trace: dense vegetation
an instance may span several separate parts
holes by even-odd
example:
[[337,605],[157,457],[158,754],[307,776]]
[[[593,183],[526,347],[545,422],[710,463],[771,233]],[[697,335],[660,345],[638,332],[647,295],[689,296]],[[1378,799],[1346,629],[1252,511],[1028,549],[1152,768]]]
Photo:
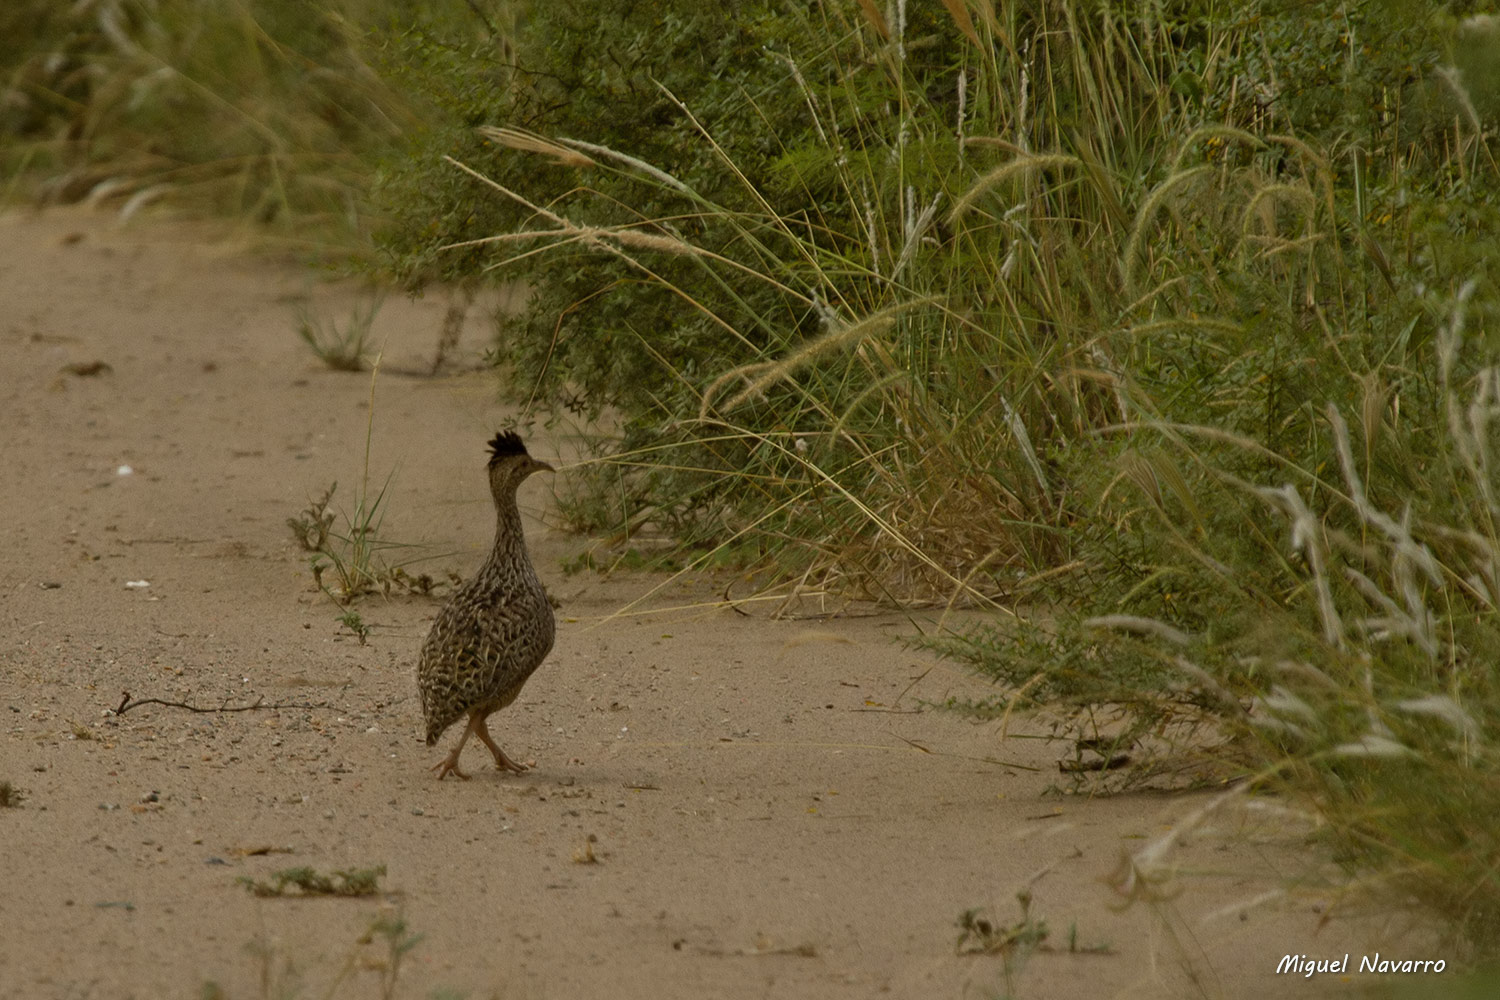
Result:
[[[534,296],[496,351],[526,404],[598,420],[620,431],[576,483],[568,513],[581,528],[668,531],[695,555],[773,566],[782,578],[897,601],[936,600],[1040,610],[936,641],[1002,684],[993,703],[955,707],[998,714],[1014,703],[1070,708],[1074,733],[1124,744],[1209,733],[1258,782],[1294,792],[1327,819],[1356,872],[1378,872],[1448,913],[1481,954],[1492,954],[1500,917],[1500,501],[1492,452],[1500,395],[1495,365],[1500,19],[1472,16],[1467,3],[1261,1],[1135,5],[1110,0],[744,2],[734,18],[685,1],[426,5],[422,21],[393,0],[337,17],[289,0],[224,5],[252,25],[265,113],[245,113],[237,80],[189,73],[201,33],[148,30],[179,8],[172,0],[92,5],[118,11],[140,41],[134,76],[83,54],[122,48],[102,27],[94,36],[55,14],[76,80],[38,51],[0,51],[17,68],[3,127],[34,138],[35,155],[71,178],[145,151],[196,178],[210,158],[184,139],[164,148],[164,98],[129,100],[156,78],[203,83],[234,116],[201,109],[194,138],[235,145],[219,180],[240,211],[292,206],[285,192],[335,190],[352,200],[376,161],[373,203],[350,201],[363,219],[371,204],[378,248],[409,283],[526,279]],[[316,10],[327,21],[293,50],[276,12]],[[334,101],[307,84],[323,62],[362,84]],[[203,87],[169,92],[189,108]]]

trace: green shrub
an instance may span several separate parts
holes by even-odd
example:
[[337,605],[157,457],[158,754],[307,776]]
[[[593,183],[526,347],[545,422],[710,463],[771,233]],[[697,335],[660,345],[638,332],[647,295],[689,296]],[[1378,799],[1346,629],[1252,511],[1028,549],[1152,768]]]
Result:
[[[409,86],[424,89],[439,121],[384,173],[385,250],[412,283],[491,272],[526,280],[533,294],[526,316],[507,325],[498,350],[525,400],[618,419],[623,438],[612,459],[574,478],[573,523],[591,529],[665,528],[685,545],[729,545],[746,558],[879,597],[1004,598],[1073,559],[1081,483],[1094,470],[1095,430],[1124,418],[1125,378],[1141,383],[1139,394],[1186,395],[1174,408],[1282,437],[1306,433],[1299,406],[1316,376],[1301,348],[1257,350],[1269,328],[1297,324],[1301,345],[1322,343],[1316,315],[1288,292],[1301,273],[1341,258],[1348,240],[1301,255],[1295,241],[1336,222],[1328,191],[1349,176],[1316,141],[1344,136],[1363,215],[1419,211],[1425,203],[1367,151],[1396,137],[1393,114],[1360,98],[1328,106],[1328,86],[1289,87],[1311,63],[1399,96],[1425,78],[1443,23],[1412,16],[1379,45],[1379,64],[1363,78],[1352,60],[1329,64],[1320,33],[1296,35],[1307,9],[1269,2],[1230,20],[1206,18],[1192,5],[1131,19],[1106,4],[1029,3],[912,9],[899,27],[873,6],[749,4],[732,21],[688,4],[669,5],[658,23],[622,2],[524,6],[513,56],[415,31],[393,42]],[[1392,11],[1370,4],[1315,22],[1373,38]],[[1370,236],[1360,293],[1388,276],[1388,251]],[[1407,323],[1411,315],[1367,302],[1370,324]],[[1287,72],[1262,57],[1287,51]]]

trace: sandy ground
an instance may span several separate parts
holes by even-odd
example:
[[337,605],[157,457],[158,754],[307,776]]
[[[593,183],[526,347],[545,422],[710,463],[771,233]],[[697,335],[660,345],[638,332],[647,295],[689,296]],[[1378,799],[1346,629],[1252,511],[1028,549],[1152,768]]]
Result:
[[[464,758],[475,780],[434,782],[412,678],[416,650],[439,605],[427,597],[370,598],[358,607],[374,634],[361,646],[318,592],[285,522],[335,479],[347,510],[362,469],[370,377],[326,370],[293,335],[297,302],[343,317],[355,292],[164,222],[121,229],[110,216],[53,213],[0,216],[0,511],[0,774],[25,794],[0,816],[0,998],[320,997],[346,973],[334,996],[376,997],[390,969],[382,935],[360,944],[373,920],[399,915],[422,940],[404,956],[393,995],[525,998],[991,997],[1008,989],[1003,956],[956,954],[960,914],[982,906],[997,926],[1016,922],[1020,889],[1052,934],[1009,983],[1019,997],[1305,996],[1337,983],[1275,976],[1281,956],[1410,951],[1390,921],[1322,920],[1337,897],[1316,887],[1329,865],[1273,804],[1235,801],[1184,841],[1169,902],[1118,910],[1108,879],[1121,861],[1212,800],[1207,794],[1086,799],[1046,796],[1063,749],[921,706],[982,687],[960,670],[893,642],[913,625],[896,614],[795,621],[692,606],[723,585],[678,580],[649,599],[653,613],[614,614],[661,579],[562,574],[561,561],[584,543],[548,526],[549,484],[534,478],[521,492],[538,569],[561,605],[557,650],[492,729],[528,774],[498,774],[477,745]],[[505,412],[483,372],[416,378],[395,373],[433,356],[444,302],[390,299],[375,326],[391,369],[378,379],[370,470],[378,483],[391,473],[383,535],[440,553],[428,568],[471,573],[491,539],[483,444]],[[300,865],[329,870],[386,867],[374,898],[261,899],[236,881]],[[152,704],[114,715],[123,693],[207,705],[289,702],[314,706],[205,715]],[[531,450],[545,458],[567,453],[568,442],[536,430]],[[474,322],[462,348],[475,358],[486,333]],[[109,367],[89,376],[64,371],[99,360]]]

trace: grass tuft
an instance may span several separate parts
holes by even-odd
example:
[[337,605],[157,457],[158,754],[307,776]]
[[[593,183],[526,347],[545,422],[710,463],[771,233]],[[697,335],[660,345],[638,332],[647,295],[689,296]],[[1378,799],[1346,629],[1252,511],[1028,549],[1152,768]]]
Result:
[[325,321],[305,305],[299,307],[297,318],[297,331],[300,338],[325,365],[337,371],[363,371],[367,366],[371,326],[383,303],[384,292],[376,291],[362,298],[342,327],[334,320]]

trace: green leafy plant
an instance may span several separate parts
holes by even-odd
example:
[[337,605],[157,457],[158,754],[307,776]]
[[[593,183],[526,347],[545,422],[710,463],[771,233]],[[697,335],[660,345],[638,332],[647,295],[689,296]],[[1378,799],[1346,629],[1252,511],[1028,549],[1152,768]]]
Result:
[[[547,72],[513,80],[484,111],[497,120],[527,119],[532,106],[563,109],[549,134],[502,127],[444,136],[463,151],[448,182],[422,173],[424,192],[461,181],[464,228],[434,233],[399,227],[387,244],[416,275],[436,259],[457,273],[491,259],[533,279],[537,292],[524,327],[500,349],[521,374],[526,393],[592,414],[611,406],[626,413],[624,450],[577,474],[566,510],[580,527],[607,527],[627,537],[646,528],[747,561],[784,560],[783,571],[832,574],[845,588],[906,597],[997,592],[994,580],[1056,550],[1046,528],[1056,509],[1036,447],[1025,432],[1025,394],[1038,380],[978,320],[951,326],[970,306],[942,301],[948,291],[965,298],[968,282],[953,286],[955,244],[942,238],[938,207],[955,199],[973,175],[958,137],[962,40],[937,10],[916,15],[911,30],[938,31],[938,43],[897,58],[898,42],[830,7],[803,16],[756,4],[735,38],[723,39],[720,21],[682,4],[660,34],[631,33],[627,4],[606,13],[632,41],[624,73],[601,93],[583,85],[566,105],[548,101],[554,70],[565,82],[587,63],[585,32],[570,42],[573,12],[537,14],[535,44]],[[996,400],[994,364],[1017,375],[1020,395]],[[399,219],[405,190],[397,174],[385,189]],[[975,549],[990,562],[982,577],[964,578]],[[586,139],[560,138],[586,121],[596,126]],[[969,393],[965,376],[991,383],[979,396]],[[472,229],[488,219],[499,229],[487,239]],[[650,114],[619,114],[644,99]],[[1000,462],[987,465],[965,457],[980,452]],[[915,386],[916,372],[944,375]]]
[[361,945],[380,940],[385,944],[384,960],[376,966],[379,973],[382,1000],[391,1000],[395,995],[402,965],[406,957],[422,940],[424,936],[412,932],[404,918],[399,912],[380,915],[360,940]]

